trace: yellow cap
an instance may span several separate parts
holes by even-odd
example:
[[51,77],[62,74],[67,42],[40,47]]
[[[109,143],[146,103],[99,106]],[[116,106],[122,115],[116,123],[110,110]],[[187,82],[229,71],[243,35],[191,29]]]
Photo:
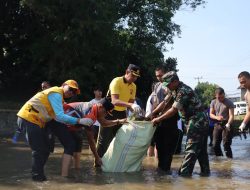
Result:
[[68,80],[63,83],[71,87],[72,88],[77,89],[76,93],[79,94],[80,94],[80,90],[78,86],[78,83],[74,80]]

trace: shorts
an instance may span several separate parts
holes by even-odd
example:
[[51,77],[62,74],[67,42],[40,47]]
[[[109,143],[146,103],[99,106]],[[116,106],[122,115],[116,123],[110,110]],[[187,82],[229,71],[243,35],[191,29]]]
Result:
[[70,133],[75,142],[75,145],[74,152],[80,152],[82,151],[83,137],[83,131],[81,130],[77,131],[70,131]]

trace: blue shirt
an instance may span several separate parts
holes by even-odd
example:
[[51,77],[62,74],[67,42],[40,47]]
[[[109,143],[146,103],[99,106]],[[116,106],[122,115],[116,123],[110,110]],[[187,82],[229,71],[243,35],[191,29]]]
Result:
[[77,124],[77,118],[64,114],[63,106],[62,102],[62,98],[61,94],[57,93],[51,93],[48,95],[48,99],[51,105],[56,117],[56,120],[60,122],[73,125]]

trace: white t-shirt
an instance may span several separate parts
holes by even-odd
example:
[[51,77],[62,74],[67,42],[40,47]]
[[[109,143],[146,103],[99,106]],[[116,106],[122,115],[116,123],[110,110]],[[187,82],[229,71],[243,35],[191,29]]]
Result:
[[152,98],[152,93],[148,98],[146,105],[146,110],[145,117],[147,117],[152,113],[153,109]]

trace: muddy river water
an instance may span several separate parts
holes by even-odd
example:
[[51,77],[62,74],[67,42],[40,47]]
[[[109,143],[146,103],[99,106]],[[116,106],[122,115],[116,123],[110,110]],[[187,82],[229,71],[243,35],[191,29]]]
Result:
[[93,168],[93,158],[91,152],[85,147],[82,156],[82,169],[77,173],[71,169],[72,178],[63,179],[60,175],[62,148],[56,148],[54,153],[50,155],[50,157],[46,165],[45,171],[48,181],[41,183],[33,182],[30,175],[31,161],[31,152],[28,146],[21,142],[17,144],[13,145],[9,139],[0,139],[0,189],[7,190],[11,189],[22,190],[29,189],[40,190],[81,190],[85,189],[90,190],[146,190],[185,189],[225,189],[229,190],[238,189],[250,189],[250,137],[247,138],[242,140],[238,137],[234,137],[232,147],[235,159],[229,160],[224,157],[217,158],[213,155],[209,154],[211,173],[211,177],[201,177],[199,174],[199,168],[198,163],[195,167],[194,174],[191,178],[178,177],[177,172],[182,160],[183,155],[175,155],[172,165],[173,170],[172,175],[164,175],[156,170],[157,160],[152,157],[146,157],[143,162],[143,167],[140,172],[130,173],[105,173],[97,169]]

